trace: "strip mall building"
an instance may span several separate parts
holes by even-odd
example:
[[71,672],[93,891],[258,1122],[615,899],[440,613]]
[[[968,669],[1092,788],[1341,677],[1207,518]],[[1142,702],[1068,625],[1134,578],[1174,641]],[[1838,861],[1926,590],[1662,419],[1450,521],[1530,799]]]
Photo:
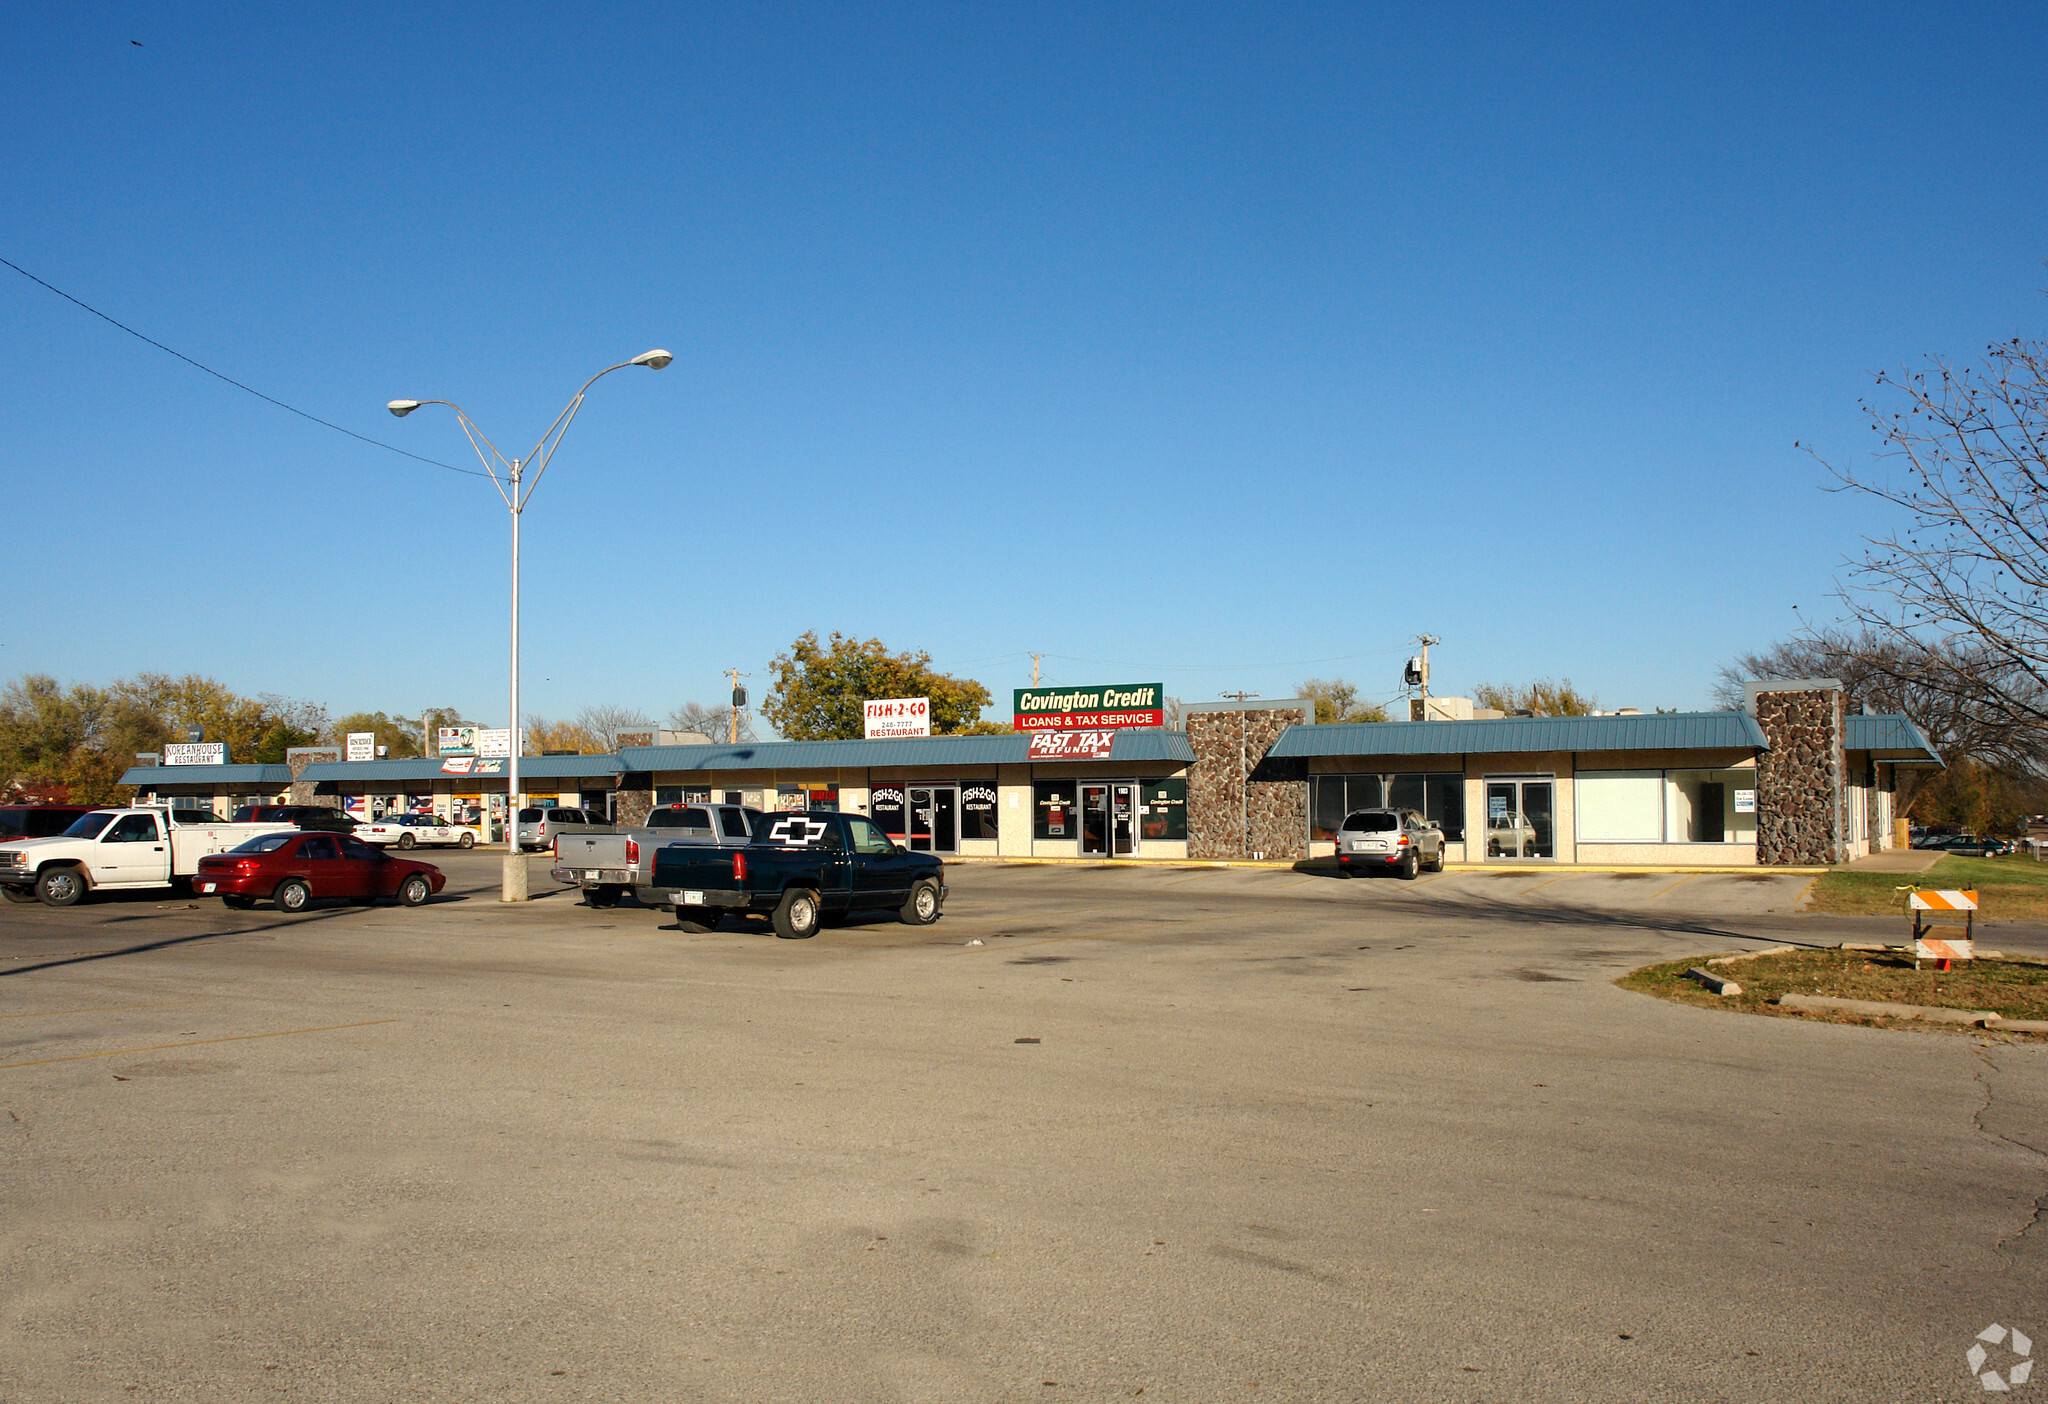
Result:
[[[1186,708],[1185,730],[1165,730],[1146,705],[1101,705],[1090,731],[839,741],[627,747],[615,755],[521,758],[522,805],[555,802],[604,811],[621,825],[640,821],[652,805],[712,799],[778,810],[822,805],[866,813],[912,849],[970,857],[1228,859],[1297,859],[1330,854],[1335,827],[1349,809],[1388,806],[1419,810],[1445,830],[1450,861],[1706,866],[1811,864],[1841,861],[1892,845],[1895,783],[1902,767],[1940,765],[1940,757],[1907,718],[1848,714],[1838,682],[1822,679],[1753,687],[1742,711],[1559,718],[1515,718],[1317,726],[1305,701],[1225,703]],[[452,812],[506,791],[502,774],[444,773],[441,761],[321,762],[298,767],[214,766],[137,767],[124,777],[139,799],[203,799],[224,814],[236,804],[281,801]],[[1134,726],[1109,717],[1133,712],[1151,722]]]

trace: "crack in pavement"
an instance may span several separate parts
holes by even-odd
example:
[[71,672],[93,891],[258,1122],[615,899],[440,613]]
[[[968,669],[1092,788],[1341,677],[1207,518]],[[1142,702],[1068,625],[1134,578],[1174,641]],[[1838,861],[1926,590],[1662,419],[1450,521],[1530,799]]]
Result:
[[[2003,1072],[1990,1055],[1989,1045],[1979,1044],[1977,1051],[1982,1067],[1976,1072],[1975,1079],[1983,1089],[1983,1101],[1973,1114],[1973,1125],[1981,1134],[2029,1153],[2044,1162],[2043,1170],[2048,1172],[2048,1151],[1995,1130],[1985,1124],[1984,1116],[1991,1109],[1995,1095],[1990,1075]],[[1995,1251],[2010,1253],[2009,1246],[2023,1240],[2048,1214],[2048,1189],[2034,1199],[2032,1212],[2016,1231],[1998,1239],[1994,1246]]]

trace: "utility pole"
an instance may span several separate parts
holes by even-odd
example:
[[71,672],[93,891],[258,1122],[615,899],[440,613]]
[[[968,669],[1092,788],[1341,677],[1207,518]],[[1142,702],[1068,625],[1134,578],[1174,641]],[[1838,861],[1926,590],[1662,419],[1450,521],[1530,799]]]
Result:
[[1044,655],[1040,653],[1034,653],[1030,655],[1033,659],[1032,684],[1034,689],[1039,685],[1040,677],[1040,661]]
[[1224,692],[1221,696],[1242,702],[1248,700],[1260,698],[1261,694],[1243,691],[1236,692]]
[[1429,720],[1428,708],[1430,675],[1429,648],[1441,642],[1438,636],[1424,634],[1416,637],[1413,641],[1420,646],[1419,666],[1412,670],[1413,674],[1407,681],[1420,688],[1420,714],[1414,720]]
[[737,744],[737,726],[739,710],[746,705],[746,694],[739,681],[742,676],[751,676],[742,673],[735,669],[730,669],[725,671],[731,684],[731,709],[729,713],[728,744]]

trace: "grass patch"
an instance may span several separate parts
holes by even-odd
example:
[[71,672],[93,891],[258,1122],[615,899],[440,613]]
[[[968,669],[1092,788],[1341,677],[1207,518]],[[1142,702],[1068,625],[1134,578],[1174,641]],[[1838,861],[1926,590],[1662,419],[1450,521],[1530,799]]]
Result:
[[[1778,995],[1790,993],[1996,1012],[2007,1019],[2048,1020],[2048,965],[2009,960],[1981,960],[1959,964],[1953,971],[1914,970],[1910,954],[1817,949],[1765,956],[1707,968],[1704,956],[1640,968],[1615,982],[1623,987],[1680,1003],[1760,1014],[1882,1026],[1884,1022],[1850,1014],[1802,1014],[1776,1007]],[[1695,965],[1736,980],[1744,990],[1740,996],[1717,996],[1683,975]],[[1966,1026],[1923,1026],[1973,1032]]]
[[1925,874],[1892,873],[1836,870],[1819,877],[1809,895],[1808,911],[1844,915],[1895,915],[1906,919],[1906,886],[1979,891],[1980,919],[2048,918],[2048,864],[2015,855],[1997,858],[1944,857]]

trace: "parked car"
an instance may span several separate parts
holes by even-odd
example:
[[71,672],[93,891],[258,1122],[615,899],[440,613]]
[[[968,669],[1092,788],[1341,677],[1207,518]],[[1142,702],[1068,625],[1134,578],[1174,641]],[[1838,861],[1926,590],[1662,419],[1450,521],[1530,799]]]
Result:
[[1444,863],[1444,837],[1441,830],[1417,811],[1380,808],[1359,810],[1346,815],[1337,830],[1336,845],[1339,877],[1348,878],[1355,872],[1393,872],[1405,880],[1412,880],[1420,870],[1441,871]]
[[650,812],[644,825],[608,833],[573,835],[563,831],[554,841],[555,862],[550,875],[558,881],[583,888],[586,902],[593,907],[614,907],[629,888],[648,906],[664,905],[652,890],[652,867],[657,850],[673,844],[734,848],[748,845],[760,812],[740,805],[706,804],[660,806]]
[[1487,824],[1487,857],[1503,857],[1528,856],[1537,839],[1534,823],[1523,813],[1491,815]]
[[254,835],[286,829],[282,824],[224,824],[209,812],[151,807],[93,809],[79,818],[60,835],[0,842],[0,892],[16,903],[39,899],[49,906],[73,906],[95,889],[163,888],[195,874],[202,857],[232,848]]
[[256,836],[226,852],[202,857],[193,881],[196,894],[219,896],[230,908],[245,909],[268,897],[282,911],[298,913],[317,900],[344,898],[366,905],[382,898],[394,898],[405,906],[420,906],[446,885],[442,872],[431,864],[393,857],[351,836],[319,832],[290,831]]
[[612,832],[612,826],[603,815],[580,809],[564,807],[529,807],[517,811],[517,845],[521,850],[551,848],[557,835],[565,833],[576,835]]
[[354,837],[377,846],[392,845],[404,850],[423,845],[456,846],[465,850],[473,847],[477,840],[476,830],[447,822],[432,814],[387,814],[383,818],[356,828]]
[[0,806],[0,841],[60,835],[79,818],[93,810],[96,806],[60,804],[13,804]]
[[353,833],[357,826],[357,821],[339,809],[309,805],[258,805],[240,807],[234,811],[234,822],[288,823],[305,830],[345,833]]
[[788,940],[812,937],[826,918],[866,911],[894,911],[904,923],[923,925],[938,920],[947,891],[941,859],[929,853],[912,852],[894,843],[871,819],[834,810],[762,815],[746,848],[725,850],[683,845],[663,847],[655,854],[653,885],[675,909],[680,928],[700,931],[726,913],[767,915],[776,934]]

